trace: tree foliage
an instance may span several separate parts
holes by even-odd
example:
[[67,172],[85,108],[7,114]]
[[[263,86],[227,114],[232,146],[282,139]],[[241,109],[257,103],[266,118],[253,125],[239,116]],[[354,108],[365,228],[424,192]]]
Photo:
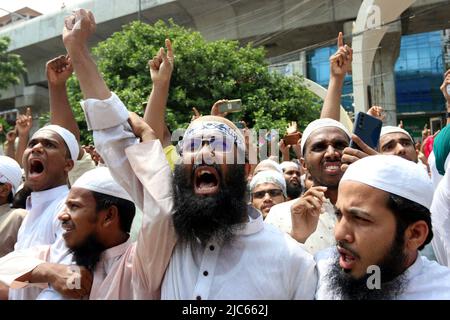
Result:
[[21,78],[21,75],[25,73],[26,69],[19,55],[7,52],[10,43],[10,39],[7,37],[0,37],[0,90],[7,89],[11,85],[15,85],[19,83]]
[[[238,41],[223,40],[207,42],[199,32],[194,32],[177,25],[171,21],[167,23],[160,21],[152,25],[139,22],[133,22],[125,26],[122,31],[114,33],[111,37],[100,43],[92,50],[107,84],[122,100],[130,110],[143,114],[143,105],[151,91],[151,80],[147,63],[157,52],[167,38],[172,39],[175,55],[175,67],[172,77],[167,109],[167,122],[171,130],[187,126],[192,116],[192,108],[195,107],[204,115],[208,114],[213,103],[220,99],[242,99],[243,111],[228,116],[234,121],[243,120],[256,129],[265,128],[285,129],[288,121],[298,121],[300,128],[304,128],[307,123],[319,116],[320,108],[320,100],[302,86],[302,80],[300,76],[286,77],[269,73],[265,59],[265,52],[263,48],[253,48],[250,44],[241,48]],[[82,141],[87,142],[90,138],[85,131],[86,126],[79,102],[81,97],[76,79],[72,78],[69,82],[69,94],[71,105],[75,107],[77,120],[82,130]]]

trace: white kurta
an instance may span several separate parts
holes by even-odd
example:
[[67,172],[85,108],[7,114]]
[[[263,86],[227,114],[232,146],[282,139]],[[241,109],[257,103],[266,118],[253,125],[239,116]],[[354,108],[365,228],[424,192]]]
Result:
[[[326,199],[322,206],[323,213],[320,215],[316,231],[308,237],[304,244],[305,248],[311,253],[314,254],[321,250],[335,245],[334,228],[337,220],[336,219],[334,207],[328,199]],[[291,206],[299,199],[295,199],[290,201],[275,205],[270,210],[264,221],[267,223],[275,226],[286,233],[291,234],[292,229]]]
[[222,247],[213,242],[205,246],[177,244],[168,268],[162,287],[162,299],[261,299],[312,299],[317,285],[317,276],[313,257],[308,253],[294,240],[274,227],[263,223],[262,215],[254,208],[249,206],[249,213],[250,221],[246,223],[243,228],[237,231],[234,240],[229,244]]
[[[58,261],[61,256],[65,256],[67,253],[62,237],[62,229],[57,215],[63,210],[65,204],[65,200],[69,191],[67,185],[63,185],[58,187],[47,190],[36,192],[32,192],[26,203],[27,214],[24,219],[18,233],[17,241],[15,246],[15,250],[25,249],[37,246],[55,244],[55,249],[53,254]],[[9,289],[9,300],[33,300],[37,298],[41,290],[36,288],[26,288],[22,289]]]
[[[450,269],[446,267],[440,266],[437,262],[428,260],[427,258],[419,254],[416,260],[405,272],[407,284],[404,290],[397,299],[402,300],[427,300],[450,299]],[[335,252],[336,248],[329,248],[318,253],[315,257],[319,274],[319,282],[316,294],[316,299],[321,300],[329,300],[336,299],[328,288],[326,276],[333,262],[333,256]]]
[[448,164],[444,177],[440,181],[434,193],[433,200],[430,210],[432,219],[432,224],[434,236],[432,242],[434,252],[438,262],[443,265],[450,267],[450,163]]

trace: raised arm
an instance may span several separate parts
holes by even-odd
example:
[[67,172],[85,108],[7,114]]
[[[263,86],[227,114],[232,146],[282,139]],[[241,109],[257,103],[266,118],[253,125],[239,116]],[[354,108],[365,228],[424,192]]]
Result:
[[111,93],[107,86],[90,54],[87,44],[88,38],[95,32],[96,26],[94,17],[92,12],[80,9],[65,19],[65,25],[63,31],[63,41],[67,51],[71,59],[73,67],[77,75],[84,98],[87,99],[91,98],[103,100],[111,97]]
[[16,159],[15,156],[15,140],[17,136],[16,128],[13,128],[15,129],[9,131],[6,135],[6,140],[4,146],[5,151],[5,155],[10,157],[14,159]]
[[18,134],[19,140],[17,149],[15,155],[16,160],[22,168],[22,160],[23,154],[28,145],[29,137],[29,133],[32,127],[32,115],[31,108],[27,108],[25,115],[19,115],[16,121],[16,126]]
[[165,118],[165,113],[169,90],[170,82],[174,64],[174,57],[172,45],[169,39],[165,39],[165,44],[167,48],[167,55],[163,47],[161,48],[156,56],[148,62],[152,81],[152,90],[148,100],[146,109],[144,115],[144,120],[154,131],[158,139],[163,143],[164,139],[164,132],[166,127]]
[[329,84],[321,113],[321,118],[329,118],[340,121],[340,107],[342,91],[345,76],[351,69],[353,50],[348,45],[344,45],[343,36],[341,31],[338,36],[338,50],[334,55],[330,57],[330,79]]
[[80,142],[80,131],[74,115],[70,106],[67,94],[66,82],[73,72],[73,68],[71,60],[69,56],[62,55],[47,62],[46,67],[50,99],[50,123],[59,125],[65,128],[74,134],[78,142]]

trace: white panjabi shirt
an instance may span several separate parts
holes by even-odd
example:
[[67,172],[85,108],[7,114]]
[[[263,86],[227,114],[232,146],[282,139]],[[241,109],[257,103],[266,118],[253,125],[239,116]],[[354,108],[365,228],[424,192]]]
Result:
[[[312,233],[304,243],[304,248],[312,254],[314,254],[324,249],[335,245],[334,228],[336,223],[336,219],[334,207],[330,201],[327,198],[322,205],[322,212],[319,218],[318,224],[315,232]],[[273,206],[270,210],[264,221],[266,223],[273,225],[286,233],[291,234],[292,228],[291,209],[292,205],[299,199],[295,199]]]
[[216,243],[212,242],[204,246],[200,244],[188,244],[178,243],[172,256],[162,287],[162,299],[205,299],[209,300],[224,299],[228,300],[253,299],[261,300],[270,299],[312,299],[317,285],[317,275],[312,256],[308,253],[292,238],[270,225],[264,224],[261,213],[249,205],[248,209],[249,221],[243,227],[235,232],[235,236],[231,243],[220,246]]
[[[37,192],[32,192],[27,200],[26,205],[27,213],[18,232],[17,241],[15,245],[15,250],[25,249],[37,246],[54,244],[55,248],[53,254],[56,260],[60,260],[59,258],[67,255],[67,249],[62,238],[62,230],[58,215],[63,209],[65,204],[65,200],[69,191],[67,185],[63,185],[51,189]],[[35,300],[41,291],[39,288],[24,288],[22,289],[9,289],[9,300]]]
[[432,242],[433,249],[438,262],[445,266],[450,267],[450,162],[446,168],[445,174],[438,184],[434,192],[432,204],[430,209],[434,236]]

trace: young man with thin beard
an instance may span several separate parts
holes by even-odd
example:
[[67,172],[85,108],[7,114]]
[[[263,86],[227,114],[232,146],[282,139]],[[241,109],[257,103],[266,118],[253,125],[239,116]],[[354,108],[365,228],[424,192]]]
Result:
[[433,236],[429,209],[432,201],[432,186],[428,175],[412,162],[393,155],[378,155],[364,158],[350,165],[341,179],[336,206],[336,214],[338,221],[335,228],[336,247],[325,250],[316,255],[319,273],[319,282],[316,299],[450,299],[450,270],[420,255],[419,251],[430,242]]

